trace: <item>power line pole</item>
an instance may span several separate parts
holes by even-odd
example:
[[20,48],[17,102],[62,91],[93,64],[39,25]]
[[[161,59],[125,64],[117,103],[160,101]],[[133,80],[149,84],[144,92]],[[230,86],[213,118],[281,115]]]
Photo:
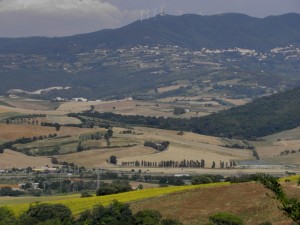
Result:
[[98,190],[100,185],[99,178],[100,178],[99,169],[97,169],[97,190]]

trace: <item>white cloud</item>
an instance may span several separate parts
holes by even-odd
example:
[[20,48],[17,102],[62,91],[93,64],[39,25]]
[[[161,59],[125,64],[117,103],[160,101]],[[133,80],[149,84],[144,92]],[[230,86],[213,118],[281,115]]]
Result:
[[67,13],[70,12],[87,13],[106,12],[104,13],[116,12],[120,11],[116,7],[106,2],[99,1],[95,0],[2,0],[0,3],[0,13],[7,12],[30,11],[34,12],[47,13],[56,13],[63,12]]
[[0,1],[0,36],[8,36],[12,37],[17,36],[32,36],[36,35],[41,36],[61,36],[94,31],[106,28],[118,27],[124,24],[124,21],[133,20],[136,16],[136,12],[132,11],[121,10],[112,4],[99,0],[4,0]]

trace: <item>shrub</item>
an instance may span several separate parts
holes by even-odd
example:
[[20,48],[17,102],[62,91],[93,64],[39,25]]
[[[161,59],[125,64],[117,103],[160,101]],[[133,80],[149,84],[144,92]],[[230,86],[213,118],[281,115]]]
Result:
[[34,205],[31,205],[27,213],[28,216],[36,219],[39,221],[45,221],[49,220],[58,219],[61,221],[70,221],[71,219],[71,212],[69,208],[64,205],[60,204],[38,204]]
[[36,197],[40,197],[42,195],[42,191],[38,189],[30,189],[28,190],[30,194]]
[[113,155],[111,156],[110,157],[109,162],[113,164],[117,164],[117,157]]
[[159,212],[155,210],[145,209],[147,210],[137,212],[135,215],[136,223],[136,225],[155,225],[159,224],[160,220],[162,216],[161,216],[160,212]]
[[90,212],[89,210],[82,213],[76,222],[80,222],[80,224],[91,224],[112,225],[131,225],[135,224],[135,220],[132,214],[132,212],[128,204],[121,203],[117,201],[113,201],[108,207],[104,207],[101,205],[96,205]]
[[6,207],[0,207],[0,225],[14,224],[16,221],[16,219],[13,212],[11,210]]
[[183,224],[178,221],[179,220],[173,219],[163,219],[161,222],[162,225],[181,225]]
[[12,188],[10,187],[4,187],[0,189],[0,196],[19,196],[24,194],[24,192],[22,191],[16,190],[12,190]]
[[209,217],[209,220],[215,225],[242,225],[244,224],[242,220],[238,217],[229,213],[223,212],[219,213],[218,213]]
[[207,176],[203,175],[198,175],[200,176],[194,176],[191,181],[191,182],[193,185],[200,184],[206,184],[211,183],[213,182],[211,178]]
[[176,115],[180,115],[185,113],[185,109],[180,107],[175,107],[173,110],[173,114]]
[[91,197],[94,196],[87,191],[82,191],[81,194],[81,198]]
[[132,189],[128,181],[122,181],[116,180],[118,181],[115,181],[110,184],[106,183],[102,183],[96,193],[97,196],[99,196],[113,194],[125,192],[131,191]]

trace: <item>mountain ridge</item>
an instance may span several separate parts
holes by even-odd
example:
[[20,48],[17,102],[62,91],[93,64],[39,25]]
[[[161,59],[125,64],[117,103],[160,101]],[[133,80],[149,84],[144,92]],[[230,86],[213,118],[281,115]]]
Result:
[[210,16],[203,16],[192,14],[187,14],[180,16],[165,15],[140,21],[136,21],[123,27],[115,29],[107,29],[78,35],[63,37],[36,37],[14,38],[0,38],[0,51],[4,53],[41,53],[46,50],[50,53],[76,53],[84,49],[88,50],[95,47],[102,48],[114,48],[131,47],[137,45],[167,44],[180,46],[192,49],[203,48],[226,48],[237,47],[261,50],[270,49],[279,46],[296,43],[300,43],[300,28],[295,21],[300,21],[300,14],[292,13],[276,16],[269,16],[262,19],[248,16],[243,14],[230,13]]

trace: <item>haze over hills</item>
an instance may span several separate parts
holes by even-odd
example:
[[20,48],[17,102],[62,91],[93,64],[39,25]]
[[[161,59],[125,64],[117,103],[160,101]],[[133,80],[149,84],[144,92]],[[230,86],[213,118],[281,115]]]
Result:
[[[261,19],[251,17],[241,14],[223,14],[211,16],[187,15],[180,16],[161,15],[141,21],[137,21],[122,28],[111,30],[104,30],[91,33],[59,38],[34,37],[28,38],[0,38],[0,78],[2,82],[0,89],[0,94],[17,94],[12,89],[20,89],[26,91],[33,91],[55,87],[71,87],[67,89],[40,91],[40,94],[30,93],[31,97],[51,99],[58,97],[69,98],[82,96],[90,99],[105,98],[121,98],[130,96],[140,99],[155,99],[163,97],[186,96],[196,96],[207,92],[242,98],[251,98],[272,93],[300,85],[299,71],[300,67],[298,61],[300,57],[300,28],[297,23],[300,19],[300,14],[288,14],[280,16],[272,16]],[[178,85],[178,90],[172,90],[162,94],[157,92],[157,88]],[[23,95],[29,93],[21,91]],[[205,89],[208,85],[211,89]]]
[[3,53],[34,53],[38,54],[45,53],[73,53],[83,51],[88,51],[97,48],[116,48],[131,47],[139,45],[151,45],[155,44],[168,45],[177,45],[191,49],[210,48],[232,48],[236,47],[260,50],[264,50],[286,45],[300,43],[300,28],[297,23],[300,19],[300,15],[291,13],[279,16],[270,16],[262,19],[256,18],[241,14],[230,13],[210,16],[204,16],[188,14],[181,16],[170,16],[172,15],[159,16],[141,21],[137,21],[119,29],[104,30],[91,33],[59,38],[34,37],[30,38],[0,38],[0,51]]

